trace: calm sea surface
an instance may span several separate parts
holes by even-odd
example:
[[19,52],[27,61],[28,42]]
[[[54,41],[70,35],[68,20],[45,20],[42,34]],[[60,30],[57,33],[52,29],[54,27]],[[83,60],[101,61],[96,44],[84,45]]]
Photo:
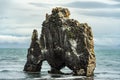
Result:
[[[60,80],[120,80],[120,49],[107,49],[103,48],[99,49],[95,49],[96,58],[97,62],[97,65],[94,73],[95,73],[94,77],[93,78],[91,77],[80,76],[64,75],[58,75],[48,74],[47,71],[51,69],[50,68],[46,61],[43,64],[41,73],[29,73],[23,72],[23,68],[26,61],[27,49],[23,49],[7,48],[1,48],[0,51],[0,80],[7,80],[5,79],[10,80],[10,79],[13,80],[57,80],[55,79]],[[61,71],[66,72],[72,72],[67,68],[65,68]]]

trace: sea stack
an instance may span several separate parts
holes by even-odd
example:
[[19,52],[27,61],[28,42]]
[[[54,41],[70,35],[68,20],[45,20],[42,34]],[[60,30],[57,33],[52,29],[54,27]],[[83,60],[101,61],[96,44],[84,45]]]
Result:
[[[60,70],[66,66],[70,69],[72,70],[74,75],[87,76],[91,76],[93,75],[96,64],[96,60],[94,52],[94,44],[92,31],[90,26],[86,23],[80,23],[76,20],[68,18],[70,17],[70,11],[66,8],[57,7],[52,9],[52,14],[46,14],[46,19],[43,23],[42,25],[42,29],[39,41],[38,38],[32,41],[31,45],[37,44],[39,46],[30,47],[28,51],[27,63],[28,62],[30,62],[30,60],[36,64],[39,64],[34,66],[36,66],[34,71],[37,71],[36,67],[40,68],[37,70],[40,71],[42,63],[42,61],[46,60],[50,66],[51,68],[50,73],[62,73]],[[24,71],[33,71],[26,69],[28,68],[26,65]],[[33,55],[34,57],[29,59],[29,55],[30,56]],[[35,51],[30,53],[31,49],[32,49]],[[38,55],[35,58],[34,54]]]
[[42,54],[41,56],[42,53],[41,52],[40,43],[38,39],[38,34],[37,30],[33,30],[33,32],[31,40],[30,48],[28,49],[27,60],[27,61],[24,67],[24,71],[35,72],[39,72],[41,70],[42,60]]

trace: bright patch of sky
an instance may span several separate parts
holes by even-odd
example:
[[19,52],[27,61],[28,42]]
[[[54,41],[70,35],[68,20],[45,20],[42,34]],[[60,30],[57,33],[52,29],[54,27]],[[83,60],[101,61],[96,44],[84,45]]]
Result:
[[95,45],[109,46],[119,46],[120,44],[120,40],[119,42],[120,36],[120,0],[0,0],[0,47],[29,47],[31,34],[33,29],[37,29],[39,31],[39,35],[40,33],[42,25],[41,25],[45,18],[45,14],[48,13],[50,14],[52,9],[52,8],[60,6],[61,7],[65,7],[69,9],[71,13],[70,18],[76,19],[77,20],[81,23],[88,23],[92,28],[95,38]]

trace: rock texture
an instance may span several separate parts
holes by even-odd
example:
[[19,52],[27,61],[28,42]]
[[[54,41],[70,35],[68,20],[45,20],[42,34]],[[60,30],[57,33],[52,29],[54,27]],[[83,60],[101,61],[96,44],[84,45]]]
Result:
[[40,45],[38,38],[38,35],[37,30],[34,30],[32,35],[31,42],[32,40],[29,50],[28,48],[27,61],[24,67],[24,71],[35,72],[39,72],[41,70],[42,60],[41,50]]
[[[94,51],[94,44],[92,31],[90,25],[89,27],[87,23],[80,23],[76,20],[72,19],[69,19],[70,13],[68,9],[66,8],[57,7],[52,10],[52,14],[50,15],[46,14],[46,20],[43,22],[42,27],[43,25],[42,30],[39,42],[38,39],[38,38],[33,35],[35,35],[34,32],[36,32],[36,29],[33,33],[33,34],[31,46],[28,51],[28,57],[27,63],[30,63],[28,64],[33,65],[34,63],[35,68],[31,67],[30,70],[28,68],[26,64],[25,66],[25,71],[39,71],[41,68],[41,62],[44,60],[42,59],[47,60],[48,63],[51,67],[50,73],[62,73],[60,70],[64,67],[66,66],[73,71],[74,76],[75,75],[92,76],[96,65],[96,61]],[[32,60],[32,57],[29,58],[29,56],[34,56]],[[43,58],[40,57],[43,56]],[[33,48],[33,52],[32,50]],[[38,56],[35,56],[36,55]]]

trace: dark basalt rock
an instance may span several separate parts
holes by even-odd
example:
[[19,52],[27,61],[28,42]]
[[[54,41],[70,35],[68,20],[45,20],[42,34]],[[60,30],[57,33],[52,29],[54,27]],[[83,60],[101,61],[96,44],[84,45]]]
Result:
[[[69,19],[70,11],[66,8],[57,7],[52,10],[52,14],[50,15],[46,14],[46,20],[43,22],[42,27],[43,25],[42,30],[39,42],[38,39],[34,36],[34,39],[32,41],[31,46],[28,51],[28,57],[27,63],[30,63],[28,64],[33,65],[34,62],[35,64],[35,66],[40,68],[38,68],[38,72],[41,69],[41,64],[42,60],[47,60],[48,63],[51,67],[51,71],[48,72],[53,73],[62,73],[60,70],[66,66],[70,69],[72,70],[75,75],[92,76],[96,65],[96,61],[94,51],[94,44],[92,31],[90,25],[89,27],[87,23],[80,23],[76,20],[72,19]],[[35,70],[28,70],[25,64],[25,71],[37,71],[36,67]],[[37,55],[34,59],[30,57],[29,59],[29,56],[34,56],[33,54]],[[32,51],[30,52],[31,49],[35,50],[32,53]],[[33,46],[36,44],[38,46]],[[43,58],[40,57],[43,56]],[[34,33],[32,34],[34,35]]]
[[27,59],[27,61],[24,67],[24,71],[35,72],[39,72],[41,70],[42,60],[42,54],[41,56],[42,53],[41,52],[40,43],[39,43],[37,30],[34,30],[32,36],[31,40],[32,40],[30,47],[28,50]]

